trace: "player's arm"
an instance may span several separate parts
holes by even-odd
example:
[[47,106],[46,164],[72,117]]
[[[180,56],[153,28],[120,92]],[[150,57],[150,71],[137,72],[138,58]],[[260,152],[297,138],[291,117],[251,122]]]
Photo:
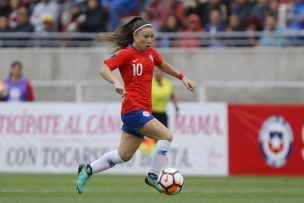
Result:
[[107,65],[103,65],[100,70],[100,75],[107,81],[114,85],[115,89],[116,92],[123,98],[125,95],[126,94],[125,89],[124,87],[118,79],[113,75],[111,70],[110,69]]
[[160,65],[156,66],[165,72],[171,75],[180,79],[187,88],[189,90],[193,92],[194,92],[195,87],[191,80],[190,80],[174,67],[170,64],[165,61],[163,61]]
[[175,94],[174,91],[173,91],[170,97],[172,102],[173,103],[175,107],[176,114],[178,117],[179,111],[179,109],[177,99]]

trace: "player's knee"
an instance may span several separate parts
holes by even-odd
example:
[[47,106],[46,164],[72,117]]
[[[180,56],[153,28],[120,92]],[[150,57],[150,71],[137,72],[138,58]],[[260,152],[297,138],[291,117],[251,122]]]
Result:
[[128,160],[132,160],[130,159],[134,156],[133,155],[132,153],[126,153],[120,156],[120,158],[125,162],[130,161]]
[[168,132],[164,138],[164,140],[171,141],[173,140],[173,136],[172,133],[169,132],[169,134]]

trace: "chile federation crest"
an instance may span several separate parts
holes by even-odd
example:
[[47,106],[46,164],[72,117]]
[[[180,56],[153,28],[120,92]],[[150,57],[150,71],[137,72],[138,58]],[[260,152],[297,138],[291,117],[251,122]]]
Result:
[[272,116],[265,120],[260,130],[259,135],[259,142],[260,148],[265,159],[268,165],[275,168],[279,168],[284,166],[287,162],[290,156],[292,150],[293,142],[293,135],[292,130],[289,124],[283,117],[279,116]]

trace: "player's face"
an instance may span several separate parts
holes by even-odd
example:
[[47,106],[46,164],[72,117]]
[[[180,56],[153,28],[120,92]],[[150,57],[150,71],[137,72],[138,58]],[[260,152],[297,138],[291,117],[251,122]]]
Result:
[[144,51],[151,47],[154,36],[154,32],[153,28],[149,27],[144,27],[146,28],[143,28],[136,33],[134,35],[134,43],[135,47],[139,49],[140,51]]
[[18,65],[16,65],[12,67],[11,70],[11,76],[16,79],[20,78],[22,75],[22,70],[20,66]]

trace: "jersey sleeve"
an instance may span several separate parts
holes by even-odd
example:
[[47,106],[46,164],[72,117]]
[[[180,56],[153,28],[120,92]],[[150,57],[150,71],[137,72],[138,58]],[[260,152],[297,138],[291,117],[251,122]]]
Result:
[[157,66],[162,64],[163,60],[162,56],[153,48],[152,47],[152,51],[155,65]]
[[124,64],[128,58],[128,54],[126,50],[122,50],[115,53],[115,54],[108,58],[104,60],[104,62],[110,69],[112,71],[117,68]]

